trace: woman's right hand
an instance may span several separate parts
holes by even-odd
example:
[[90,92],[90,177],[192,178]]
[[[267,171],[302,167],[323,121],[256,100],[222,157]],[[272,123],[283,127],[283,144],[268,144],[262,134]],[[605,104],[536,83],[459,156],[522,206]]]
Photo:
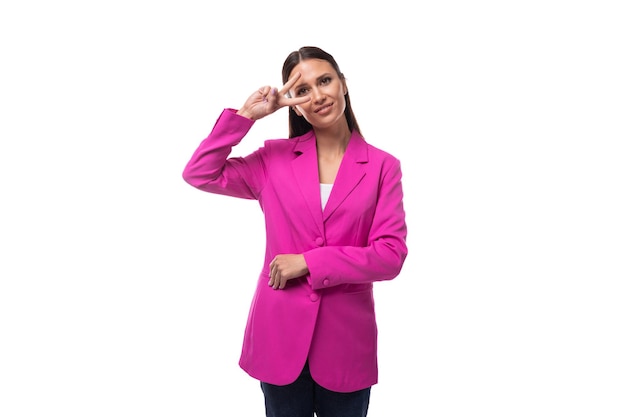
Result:
[[283,86],[280,90],[267,86],[262,87],[251,95],[237,113],[238,114],[253,120],[258,120],[268,115],[285,106],[293,106],[305,103],[310,100],[310,97],[291,98],[286,95],[290,89],[300,77],[301,73],[295,73]]

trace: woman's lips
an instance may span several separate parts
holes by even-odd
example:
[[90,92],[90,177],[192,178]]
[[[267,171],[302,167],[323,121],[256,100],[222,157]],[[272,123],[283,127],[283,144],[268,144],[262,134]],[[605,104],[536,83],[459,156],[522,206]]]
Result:
[[329,112],[331,110],[332,104],[328,104],[323,106],[322,106],[315,110],[315,113],[320,114],[325,114]]

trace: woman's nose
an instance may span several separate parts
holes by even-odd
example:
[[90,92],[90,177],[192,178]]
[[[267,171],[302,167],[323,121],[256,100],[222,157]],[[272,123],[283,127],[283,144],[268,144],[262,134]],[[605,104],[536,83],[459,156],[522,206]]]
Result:
[[323,100],[325,97],[324,93],[315,87],[312,91],[312,98],[315,102],[319,102]]

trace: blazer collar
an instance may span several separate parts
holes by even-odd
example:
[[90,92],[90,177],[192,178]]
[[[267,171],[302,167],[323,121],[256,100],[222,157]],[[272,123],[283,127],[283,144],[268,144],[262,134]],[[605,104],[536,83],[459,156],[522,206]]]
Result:
[[[357,163],[365,163],[369,161],[367,144],[362,136],[357,132],[353,130],[344,158],[348,156],[353,159]],[[316,157],[315,135],[312,130],[294,139],[296,140],[293,151],[297,154],[303,154],[309,152],[314,152]]]

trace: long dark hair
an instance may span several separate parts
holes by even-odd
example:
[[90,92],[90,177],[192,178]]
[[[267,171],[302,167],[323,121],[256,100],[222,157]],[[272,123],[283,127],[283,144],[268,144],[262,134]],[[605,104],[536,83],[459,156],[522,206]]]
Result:
[[[341,80],[345,80],[345,76],[340,70],[338,65],[332,55],[317,47],[310,46],[306,46],[290,53],[283,64],[282,77],[283,84],[287,82],[294,67],[300,62],[307,59],[319,59],[329,62],[337,73]],[[289,138],[299,136],[313,129],[311,124],[303,117],[297,115],[292,107],[289,107]],[[360,129],[350,103],[349,93],[345,94],[346,106],[344,112],[348,125],[350,131],[356,131],[361,134]]]

